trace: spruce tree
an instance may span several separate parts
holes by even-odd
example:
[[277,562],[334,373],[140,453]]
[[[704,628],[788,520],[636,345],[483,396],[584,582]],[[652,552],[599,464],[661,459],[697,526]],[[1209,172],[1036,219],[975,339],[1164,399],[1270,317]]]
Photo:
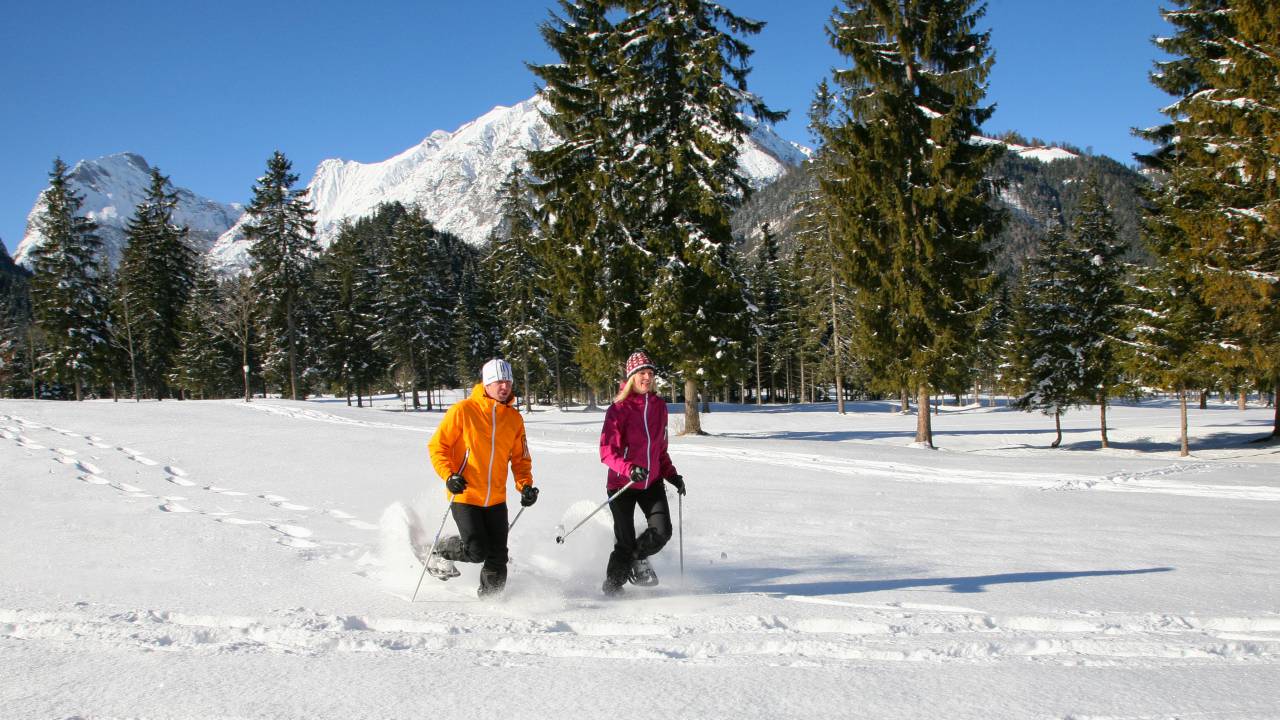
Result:
[[534,209],[525,179],[514,169],[502,186],[502,221],[491,240],[491,252],[483,265],[492,270],[495,286],[501,290],[496,296],[496,310],[501,322],[500,354],[512,361],[519,378],[519,394],[524,398],[526,410],[532,410],[533,381],[549,375],[547,321],[550,306],[547,289],[548,275],[536,253],[536,245]]
[[188,229],[174,224],[173,213],[177,203],[177,194],[171,190],[169,179],[157,169],[152,169],[147,197],[137,207],[126,228],[127,243],[123,251],[117,278],[122,294],[119,304],[128,322],[132,362],[141,385],[148,390],[147,394],[158,399],[168,396],[168,381],[173,372],[182,329],[181,318],[193,288],[198,260],[195,253],[187,243]]
[[219,283],[213,272],[204,261],[198,261],[195,268],[191,293],[179,321],[179,345],[169,383],[183,391],[185,398],[188,394],[200,398],[220,397],[236,391],[237,378],[240,374],[237,349],[217,320],[218,314],[224,303]]
[[1045,235],[1038,253],[1029,266],[1025,293],[1019,296],[1021,302],[1015,311],[1020,317],[1017,326],[1025,332],[1018,340],[1025,390],[1014,404],[1024,410],[1038,410],[1055,418],[1056,437],[1050,447],[1058,447],[1062,442],[1061,417],[1068,409],[1080,405],[1089,393],[1086,360],[1090,338],[1081,316],[1077,254],[1068,236],[1059,227],[1052,227]]
[[1085,386],[1093,391],[1100,413],[1101,444],[1104,449],[1110,446],[1107,431],[1107,399],[1121,387],[1121,370],[1118,356],[1119,348],[1126,340],[1120,333],[1125,306],[1124,287],[1129,267],[1124,260],[1126,246],[1119,238],[1116,226],[1104,199],[1096,175],[1086,179],[1075,221],[1071,230],[1077,311],[1077,319],[1083,334],[1083,361],[1085,369]]
[[697,400],[700,386],[726,373],[748,333],[741,285],[726,248],[732,245],[729,215],[749,189],[739,170],[737,145],[750,131],[741,113],[745,111],[764,122],[783,118],[747,90],[751,49],[742,37],[759,33],[765,24],[739,17],[720,4],[698,0],[632,0],[622,3],[629,14],[618,23],[622,64],[619,112],[631,187],[626,194],[644,199],[643,213],[632,220],[642,232],[643,248],[656,262],[656,271],[646,285],[644,339],[659,361],[672,367],[683,377],[685,401],[684,434],[701,434]]
[[75,400],[83,399],[86,384],[92,380],[100,366],[107,342],[107,307],[100,281],[101,244],[94,222],[79,214],[83,199],[69,187],[66,164],[56,158],[49,176],[50,185],[42,194],[42,207],[35,221],[44,241],[31,252],[34,273],[30,285],[35,319],[48,343],[39,361],[56,382],[73,386]]
[[835,218],[834,238],[844,251],[840,271],[856,291],[854,324],[865,339],[860,350],[882,382],[907,384],[915,390],[919,407],[916,441],[932,447],[932,430],[928,411],[930,388],[942,385],[950,373],[949,364],[962,357],[984,315],[993,284],[988,247],[1000,227],[1001,215],[993,206],[995,188],[987,175],[1004,148],[975,143],[972,139],[994,108],[981,106],[990,67],[989,34],[975,30],[986,9],[970,0],[845,0],[846,10],[837,10],[827,27],[832,46],[852,64],[835,72],[835,117],[819,126],[833,161],[820,186]]
[[418,207],[412,207],[398,216],[390,239],[386,263],[382,270],[377,308],[378,326],[373,338],[377,348],[387,357],[397,376],[407,378],[411,388],[413,407],[417,410],[421,405],[419,389],[428,389],[427,408],[432,409],[431,391],[452,378],[453,341],[451,335],[453,320],[452,270],[440,242],[439,234]]
[[318,339],[318,352],[323,376],[343,389],[349,405],[352,391],[356,394],[358,406],[362,407],[365,394],[372,395],[372,385],[385,369],[387,363],[376,349],[375,338],[378,331],[379,268],[375,264],[365,235],[348,222],[344,222],[335,240],[323,255],[319,264],[316,302],[324,319]]
[[306,291],[312,281],[312,267],[319,248],[314,238],[315,229],[314,212],[305,189],[293,188],[299,177],[291,171],[291,162],[277,150],[268,161],[266,171],[253,187],[253,198],[246,211],[250,219],[244,226],[245,237],[252,243],[250,250],[252,275],[259,300],[262,304],[263,338],[265,348],[278,358],[268,358],[268,362],[280,368],[290,399],[299,400],[300,380],[308,354],[304,343],[309,331],[307,325]]
[[[529,66],[544,84],[541,95],[549,107],[544,118],[561,142],[550,148],[529,153],[527,158],[536,181],[532,185],[543,209],[538,257],[553,274],[551,309],[570,326],[576,364],[582,369],[588,389],[605,386],[615,379],[623,359],[639,342],[642,330],[643,293],[653,269],[644,249],[643,228],[634,221],[644,216],[644,199],[631,184],[635,171],[627,161],[621,104],[621,35],[607,15],[620,3],[607,0],[559,0],[561,15],[555,15],[541,27],[542,38],[559,57],[558,63]],[[589,391],[588,406],[594,406],[595,394]]]
[[[1157,211],[1179,229],[1183,243],[1164,243],[1170,252],[1164,260],[1190,272],[1185,278],[1217,315],[1217,329],[1223,334],[1215,352],[1220,363],[1239,368],[1256,367],[1280,379],[1280,322],[1274,309],[1280,299],[1280,181],[1275,170],[1280,163],[1280,89],[1275,80],[1280,71],[1280,13],[1273,4],[1259,0],[1175,0],[1176,7],[1163,15],[1177,29],[1174,35],[1155,42],[1174,59],[1158,64],[1151,82],[1176,99],[1163,109],[1170,122],[1142,133],[1161,147],[1141,160],[1167,175]],[[1271,436],[1280,433],[1280,412],[1278,408]]]

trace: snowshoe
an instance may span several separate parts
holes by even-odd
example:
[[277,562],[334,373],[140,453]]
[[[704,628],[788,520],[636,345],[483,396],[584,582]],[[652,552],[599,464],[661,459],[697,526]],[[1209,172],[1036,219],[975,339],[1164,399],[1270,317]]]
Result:
[[648,587],[658,585],[659,581],[657,576],[647,558],[639,558],[632,561],[630,569],[629,581],[635,585]]
[[428,558],[426,564],[426,571],[432,576],[444,581],[457,577],[461,574],[452,560],[443,557],[438,553],[434,553]]

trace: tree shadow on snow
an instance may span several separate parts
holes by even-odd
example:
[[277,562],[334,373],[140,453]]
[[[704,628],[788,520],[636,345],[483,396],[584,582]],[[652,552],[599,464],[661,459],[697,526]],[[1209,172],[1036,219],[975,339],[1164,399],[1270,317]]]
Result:
[[788,570],[777,568],[768,569],[760,568],[747,573],[739,582],[728,582],[727,593],[758,593],[772,595],[814,596],[856,594],[913,588],[944,587],[955,593],[981,593],[987,591],[988,586],[1006,584],[1048,582],[1093,577],[1137,575],[1175,571],[1170,566],[1127,570],[1100,570],[1010,573],[965,577],[911,578],[760,584],[767,576],[778,577],[793,574]]

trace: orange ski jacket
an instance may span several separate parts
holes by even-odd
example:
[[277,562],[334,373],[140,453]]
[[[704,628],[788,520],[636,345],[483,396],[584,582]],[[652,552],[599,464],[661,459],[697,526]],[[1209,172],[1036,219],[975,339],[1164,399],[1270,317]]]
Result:
[[515,480],[516,490],[521,491],[532,484],[531,463],[522,416],[513,405],[514,394],[503,404],[486,395],[483,384],[476,384],[469,397],[451,406],[429,442],[430,460],[442,481],[458,470],[466,456],[466,464],[461,473],[467,482],[467,490],[453,497],[454,502],[485,507],[505,503],[508,463]]

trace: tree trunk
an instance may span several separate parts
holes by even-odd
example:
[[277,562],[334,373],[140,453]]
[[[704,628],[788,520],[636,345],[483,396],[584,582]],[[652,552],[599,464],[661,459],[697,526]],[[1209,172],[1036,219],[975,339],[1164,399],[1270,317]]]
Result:
[[1101,422],[1100,426],[1101,432],[1101,447],[1105,449],[1109,448],[1109,441],[1107,431],[1107,396],[1105,391],[1099,391],[1098,396],[1098,401],[1100,409]]
[[1051,448],[1057,448],[1061,445],[1062,439],[1062,434],[1060,418],[1061,418],[1061,411],[1056,408],[1054,416],[1055,420],[1056,438],[1051,444]]
[[844,399],[840,345],[840,337],[838,327],[838,318],[836,310],[836,293],[833,268],[830,277],[831,320],[833,333],[832,338],[832,346],[834,351],[835,371],[835,379],[838,413],[842,415],[846,414]]
[[293,315],[292,302],[286,308],[286,315],[288,342],[288,357],[289,371],[290,399],[296,401],[297,399],[297,389],[296,350],[295,321]]
[[1247,392],[1244,388],[1240,388],[1238,395],[1238,407],[1240,411],[1245,411],[1247,408]]
[[1179,390],[1180,410],[1180,456],[1185,457],[1189,455],[1188,431],[1187,406],[1187,391],[1184,387]]
[[684,384],[685,400],[684,404],[685,410],[685,426],[681,435],[699,435],[706,434],[701,430],[697,399],[698,387],[696,377],[691,374],[686,374]]
[[762,404],[762,391],[761,368],[761,344],[758,336],[755,343],[756,349],[756,384],[755,388],[756,396],[756,405],[759,406]]
[[1201,390],[1199,398],[1199,409],[1203,410],[1207,409],[1207,403],[1209,391],[1207,390]]
[[1280,437],[1280,401],[1276,401],[1280,398],[1280,373],[1277,373],[1273,384],[1272,403],[1274,410],[1273,430],[1272,437]]
[[932,439],[931,417],[928,411],[930,399],[928,384],[922,383],[918,386],[917,405],[920,410],[917,414],[918,418],[915,442],[924,444],[930,448],[934,447]]
[[908,387],[902,386],[900,393],[900,413],[904,415],[910,413],[910,399]]

